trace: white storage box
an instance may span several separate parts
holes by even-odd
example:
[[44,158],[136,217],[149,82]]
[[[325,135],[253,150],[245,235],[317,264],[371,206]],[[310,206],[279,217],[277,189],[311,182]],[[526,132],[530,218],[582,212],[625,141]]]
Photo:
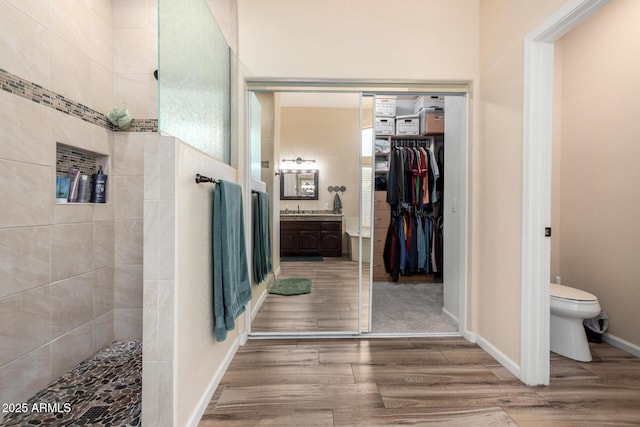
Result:
[[414,107],[414,113],[419,113],[423,109],[433,111],[440,110],[444,110],[444,97],[423,95],[425,96],[419,96],[414,102],[413,109]]
[[433,133],[444,133],[444,125],[445,115],[443,111],[431,111],[423,109],[419,115],[420,130],[420,134],[423,135]]
[[391,117],[375,117],[374,127],[374,131],[376,135],[395,135],[395,118]]
[[396,117],[396,135],[419,135],[420,127],[419,114],[414,114],[412,115],[405,115]]
[[396,114],[396,96],[380,96],[376,95],[375,100],[375,115],[377,116],[394,117]]

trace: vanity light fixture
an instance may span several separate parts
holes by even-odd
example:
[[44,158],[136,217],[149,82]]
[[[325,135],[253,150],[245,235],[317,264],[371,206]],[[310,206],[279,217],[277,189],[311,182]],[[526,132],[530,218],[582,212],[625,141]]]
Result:
[[297,159],[282,159],[282,162],[295,162],[296,164],[300,164],[304,162],[311,162],[315,163],[315,159],[303,159],[300,157],[295,158]]
[[288,173],[313,173],[317,172],[317,169],[280,169],[277,174]]

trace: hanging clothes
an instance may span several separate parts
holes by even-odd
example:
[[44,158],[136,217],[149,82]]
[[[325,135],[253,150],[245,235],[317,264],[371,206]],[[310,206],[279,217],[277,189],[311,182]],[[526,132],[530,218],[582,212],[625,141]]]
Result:
[[442,219],[438,205],[442,192],[441,170],[444,150],[435,151],[431,140],[392,140],[387,181],[387,201],[391,207],[391,217],[385,240],[383,256],[386,271],[390,274],[393,281],[398,281],[401,275],[432,274],[442,272]]

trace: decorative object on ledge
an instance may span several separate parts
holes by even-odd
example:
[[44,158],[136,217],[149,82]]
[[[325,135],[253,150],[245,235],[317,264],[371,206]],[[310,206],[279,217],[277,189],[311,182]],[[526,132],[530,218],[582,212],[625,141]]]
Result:
[[295,158],[297,159],[282,159],[282,162],[294,162],[297,164],[301,164],[305,162],[311,162],[315,163],[316,162],[315,159],[303,159],[300,157]]
[[109,120],[116,128],[120,130],[124,130],[128,129],[131,125],[132,119],[126,107],[124,106],[117,106],[112,108],[109,112],[107,116]]

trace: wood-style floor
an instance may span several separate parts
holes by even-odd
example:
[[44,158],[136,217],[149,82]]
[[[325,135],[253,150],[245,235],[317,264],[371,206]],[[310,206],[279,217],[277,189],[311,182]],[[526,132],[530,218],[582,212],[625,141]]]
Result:
[[287,340],[251,340],[238,351],[201,420],[200,426],[207,427],[271,425],[278,426],[358,426],[393,425],[477,426],[640,426],[640,360],[607,344],[592,344],[593,363],[581,363],[552,354],[550,386],[527,387],[480,348],[459,337],[439,338]]
[[[358,263],[343,257],[332,258],[326,257],[322,262],[282,262],[279,278],[299,277],[312,279],[312,290],[310,294],[287,296],[269,294],[252,322],[252,332],[275,332],[279,333],[290,332],[297,332],[358,331]],[[369,293],[366,288],[362,296],[364,303],[363,310],[368,310]]]

